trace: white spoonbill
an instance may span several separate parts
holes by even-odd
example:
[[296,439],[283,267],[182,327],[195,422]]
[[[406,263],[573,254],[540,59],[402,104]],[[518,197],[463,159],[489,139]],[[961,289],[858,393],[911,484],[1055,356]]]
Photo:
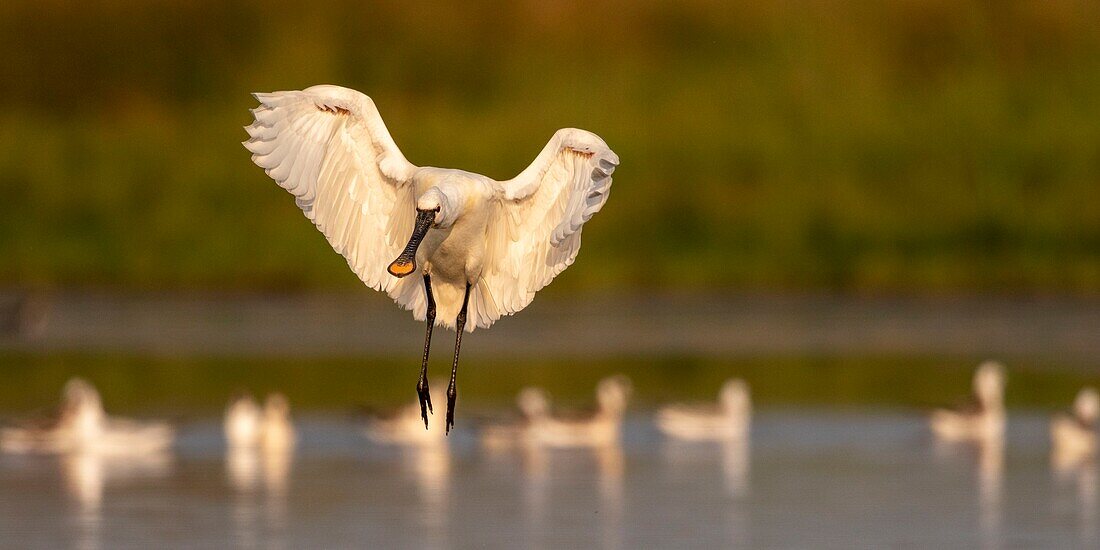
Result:
[[1006,413],[1004,405],[1004,394],[1005,378],[1003,365],[993,361],[988,361],[981,364],[976,371],[973,378],[974,401],[970,405],[958,410],[941,409],[933,411],[930,421],[931,430],[940,440],[952,442],[965,441],[999,441],[1003,439],[1006,422]]
[[261,411],[260,407],[252,396],[246,393],[242,393],[233,397],[227,407],[223,423],[223,429],[228,447],[233,448],[254,448],[259,444],[262,434]]
[[444,430],[437,426],[433,429],[419,429],[422,422],[419,405],[414,402],[385,414],[371,416],[364,433],[371,441],[385,445],[402,446],[445,446],[447,442]]
[[1095,455],[1097,447],[1097,425],[1100,418],[1100,396],[1094,388],[1089,387],[1080,390],[1074,401],[1071,415],[1060,414],[1055,416],[1051,423],[1051,439],[1056,463],[1064,465],[1074,463]]
[[62,404],[59,416],[51,421],[31,425],[0,430],[0,450],[17,453],[47,453],[90,452],[105,456],[133,456],[162,452],[172,444],[175,432],[168,424],[161,422],[148,422],[107,416],[99,394],[93,385],[83,379],[75,378],[68,381],[64,387]]
[[573,262],[580,247],[582,226],[606,203],[618,157],[598,135],[579,129],[559,129],[531,164],[512,180],[500,181],[462,170],[415,166],[409,163],[395,144],[370,96],[339,86],[319,85],[304,90],[254,94],[262,105],[252,111],[256,120],[245,128],[251,138],[243,144],[270,177],[295,196],[297,204],[366,285],[386,293],[419,320],[427,320],[425,348],[417,387],[424,424],[432,407],[426,374],[432,327],[438,324],[458,332],[448,391],[447,431],[452,427],[456,397],[455,379],[463,329],[487,328],[502,316],[516,313],[528,305],[536,293]]
[[719,393],[719,402],[716,406],[698,405],[672,405],[660,408],[656,417],[656,424],[659,430],[670,438],[691,441],[722,440],[734,440],[747,438],[750,426],[752,409],[748,385],[742,379],[731,379],[724,383]]
[[[632,389],[632,383],[623,374],[602,379],[597,385],[597,409],[587,413],[559,415],[550,413],[549,397],[543,392],[532,394],[528,392],[526,397],[530,402],[526,407],[535,415],[529,418],[528,434],[529,442],[535,445],[550,448],[570,448],[611,446],[618,445],[627,406]],[[544,403],[538,403],[537,398],[540,394]]]
[[275,452],[283,452],[293,448],[296,441],[296,434],[290,415],[290,408],[288,400],[282,393],[272,393],[267,396],[265,400],[262,418],[262,436],[261,441],[264,451],[268,453]]
[[482,430],[480,438],[483,446],[492,450],[505,449],[532,443],[534,427],[550,415],[550,407],[548,395],[539,388],[528,387],[521,390],[517,396],[516,403],[521,416],[511,422],[488,425]]

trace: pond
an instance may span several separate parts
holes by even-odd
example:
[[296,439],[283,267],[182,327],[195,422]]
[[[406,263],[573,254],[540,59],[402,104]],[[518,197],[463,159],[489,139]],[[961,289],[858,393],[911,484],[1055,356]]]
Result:
[[1095,546],[1098,542],[1097,463],[1051,467],[1045,413],[1012,413],[1004,447],[946,447],[932,442],[921,415],[891,411],[781,408],[764,410],[755,416],[751,444],[683,444],[664,441],[644,414],[629,417],[621,446],[592,450],[488,450],[479,445],[471,427],[462,425],[443,448],[396,448],[370,443],[362,434],[362,424],[342,416],[306,416],[298,419],[299,442],[293,454],[226,454],[219,421],[209,417],[184,424],[172,453],[124,460],[82,455],[44,456],[0,455],[0,547],[101,548],[151,547],[260,548],[642,547],[1040,547]]

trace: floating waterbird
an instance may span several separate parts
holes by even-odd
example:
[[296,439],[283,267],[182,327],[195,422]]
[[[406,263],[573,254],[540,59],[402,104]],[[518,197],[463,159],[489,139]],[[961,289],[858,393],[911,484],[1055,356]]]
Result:
[[528,431],[530,442],[539,446],[555,448],[588,447],[598,447],[618,444],[627,405],[632,389],[630,381],[624,376],[618,375],[601,380],[597,386],[597,409],[591,413],[581,414],[551,415],[548,397],[540,391],[545,404],[538,404],[534,398],[536,394],[529,394],[533,411],[542,411],[529,419]]
[[1083,388],[1076,397],[1071,415],[1058,414],[1051,422],[1051,437],[1055,462],[1062,464],[1073,463],[1095,455],[1097,448],[1097,422],[1100,417],[1100,396],[1094,388]]
[[225,436],[230,449],[256,449],[262,447],[264,451],[279,451],[292,448],[295,442],[295,431],[289,413],[289,404],[285,396],[280,393],[269,394],[262,409],[250,395],[243,394],[234,398],[227,407],[224,423]]
[[373,442],[389,445],[427,446],[446,445],[445,431],[437,427],[433,429],[421,429],[422,421],[419,403],[412,403],[388,414],[375,416],[369,419],[364,433]]
[[265,400],[262,418],[261,444],[265,452],[281,451],[293,448],[297,437],[291,420],[289,403],[285,395],[278,393],[272,393],[267,396]]
[[227,444],[231,448],[253,448],[259,445],[262,433],[261,424],[261,408],[250,394],[242,394],[233,398],[227,407],[223,424]]
[[534,432],[533,428],[539,421],[549,416],[549,401],[545,392],[536,388],[524,388],[517,396],[516,402],[521,415],[518,419],[510,423],[500,423],[486,426],[481,432],[481,442],[487,449],[503,449],[533,443]]
[[514,314],[528,305],[536,293],[573,262],[580,247],[582,225],[605,205],[619,157],[597,135],[580,129],[559,129],[531,164],[513,179],[501,181],[461,170],[416,166],[408,162],[391,137],[372,99],[358,91],[324,84],[303,90],[254,94],[261,105],[252,111],[256,120],[245,128],[251,138],[244,143],[255,163],[296,198],[296,203],[367,286],[385,292],[418,320],[427,320],[425,346],[417,389],[424,426],[432,407],[426,373],[432,328],[437,324],[457,331],[449,388],[446,430],[452,427],[457,394],[455,383],[462,332],[491,326],[501,316]]
[[63,390],[63,400],[58,418],[22,427],[0,430],[0,449],[10,452],[23,453],[91,452],[103,455],[137,455],[159,452],[170,446],[174,438],[174,430],[163,422],[143,422],[134,420],[108,417],[104,411],[99,393],[90,383],[75,377],[67,382]]
[[931,429],[935,436],[944,441],[979,441],[1002,440],[1006,423],[1006,415],[1003,398],[1005,381],[1003,366],[996,362],[988,361],[979,366],[974,375],[973,382],[974,399],[971,404],[958,410],[950,410],[942,409],[933,411],[930,421]]
[[671,438],[689,441],[730,440],[745,438],[748,434],[751,418],[751,401],[748,386],[743,380],[735,379],[724,382],[719,394],[719,403],[715,406],[672,405],[661,408],[656,417],[656,425],[660,431]]

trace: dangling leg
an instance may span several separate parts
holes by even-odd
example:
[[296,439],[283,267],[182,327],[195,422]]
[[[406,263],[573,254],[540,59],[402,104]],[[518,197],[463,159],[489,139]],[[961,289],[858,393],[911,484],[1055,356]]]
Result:
[[454,358],[449,386],[447,391],[448,401],[447,424],[446,429],[448,434],[454,423],[454,410],[457,396],[456,387],[456,376],[462,336],[466,320],[468,303],[471,285],[467,282],[462,307],[456,320],[456,329],[457,333]]
[[430,410],[433,414],[427,377],[427,369],[432,332],[436,315],[436,306],[432,292],[430,274],[424,274],[424,286],[427,303],[426,318],[427,325],[421,372],[417,387],[422,416],[426,429],[428,429],[428,420],[427,415]]

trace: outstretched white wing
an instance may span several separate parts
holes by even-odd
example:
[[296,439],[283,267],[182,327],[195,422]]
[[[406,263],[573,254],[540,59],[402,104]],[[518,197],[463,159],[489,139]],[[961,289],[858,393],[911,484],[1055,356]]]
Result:
[[558,130],[532,164],[516,177],[500,183],[496,217],[490,224],[482,275],[471,297],[470,316],[477,327],[488,327],[501,316],[518,312],[529,304],[536,293],[573,262],[579,250],[582,225],[602,208],[609,195],[612,174],[619,162],[617,155],[596,134],[578,129]]
[[364,283],[375,289],[385,291],[404,305],[415,310],[416,303],[403,303],[419,294],[403,287],[414,284],[387,274],[386,267],[398,254],[412,230],[415,202],[411,179],[417,167],[408,162],[394,143],[371,98],[354,90],[321,84],[304,90],[255,94],[261,105],[253,111],[255,121],[245,128],[251,138],[243,144],[252,154],[252,160],[282,187],[294,195],[297,204]]

